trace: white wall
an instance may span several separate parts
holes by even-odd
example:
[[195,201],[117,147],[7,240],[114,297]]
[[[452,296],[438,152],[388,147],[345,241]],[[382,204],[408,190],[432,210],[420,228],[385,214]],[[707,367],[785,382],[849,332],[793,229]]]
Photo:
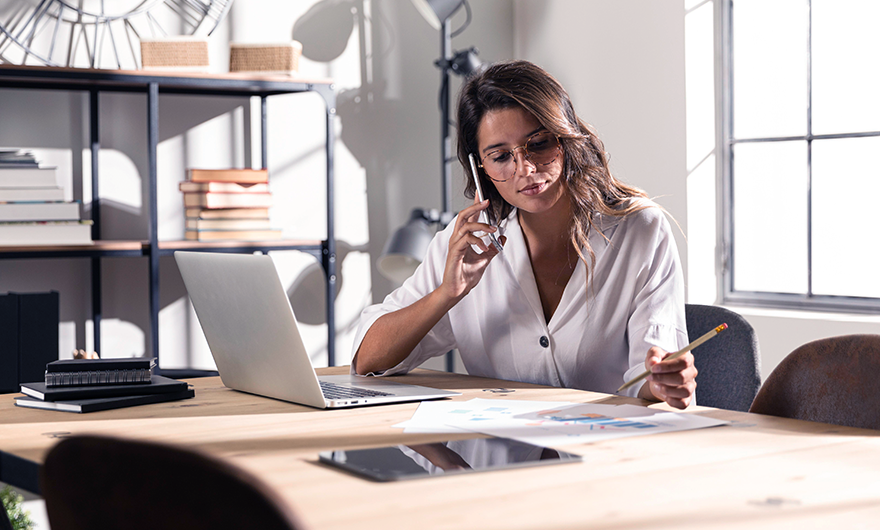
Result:
[[[538,2],[515,0],[516,53],[519,58],[530,60],[544,67],[566,87],[581,118],[596,129],[611,157],[611,171],[617,178],[642,188],[669,212],[683,228],[687,226],[687,201],[685,155],[684,40],[681,0],[554,0]],[[675,230],[677,244],[683,256],[686,248],[682,232]]]

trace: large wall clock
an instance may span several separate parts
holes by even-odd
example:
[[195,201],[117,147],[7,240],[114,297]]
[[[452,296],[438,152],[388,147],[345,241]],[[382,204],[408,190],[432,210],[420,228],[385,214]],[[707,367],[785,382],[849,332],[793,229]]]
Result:
[[140,64],[140,39],[187,35],[208,36],[216,29],[231,7],[232,0],[0,0],[0,62],[5,63],[93,68],[136,69]]

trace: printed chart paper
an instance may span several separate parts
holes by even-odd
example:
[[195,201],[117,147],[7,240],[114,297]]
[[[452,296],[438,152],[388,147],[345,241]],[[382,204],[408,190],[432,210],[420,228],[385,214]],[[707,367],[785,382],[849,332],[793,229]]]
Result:
[[516,400],[497,400],[476,398],[465,402],[447,401],[427,401],[421,403],[411,419],[393,426],[400,428],[404,428],[406,433],[443,433],[474,432],[473,428],[465,427],[469,424],[492,420],[498,420],[503,421],[519,414],[574,405],[570,402],[536,401]]
[[547,447],[587,443],[629,436],[664,433],[723,425],[729,422],[690,414],[681,414],[632,405],[578,404],[566,402],[551,402],[476,399],[465,402],[423,402],[412,419],[396,426],[405,428],[405,432],[456,432],[469,431],[517,440]]

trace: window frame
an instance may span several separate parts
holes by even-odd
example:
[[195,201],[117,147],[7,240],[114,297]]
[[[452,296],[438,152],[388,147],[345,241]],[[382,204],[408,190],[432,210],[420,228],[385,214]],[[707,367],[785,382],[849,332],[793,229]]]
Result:
[[[805,135],[797,136],[749,138],[737,139],[733,133],[733,111],[734,107],[733,88],[733,3],[737,0],[718,0],[722,9],[715,11],[719,17],[716,27],[720,27],[720,66],[718,74],[720,89],[718,96],[720,101],[719,168],[721,184],[721,208],[719,258],[719,290],[721,303],[747,306],[832,312],[863,313],[880,313],[880,298],[876,298],[830,295],[817,295],[812,292],[813,279],[812,258],[812,142],[816,140],[880,136],[880,131],[815,135],[812,132],[812,0],[804,0],[808,11],[806,52],[807,56],[807,127]],[[807,238],[807,292],[803,294],[735,290],[734,245],[735,222],[734,215],[734,170],[733,149],[738,143],[805,141],[807,150]]]

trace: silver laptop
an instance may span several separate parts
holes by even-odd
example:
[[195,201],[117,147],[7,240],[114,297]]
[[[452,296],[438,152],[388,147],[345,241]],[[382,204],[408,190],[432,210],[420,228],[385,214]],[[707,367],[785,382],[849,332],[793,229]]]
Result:
[[224,385],[236,390],[319,408],[336,408],[431,399],[460,395],[460,393],[392,382],[380,378],[345,375],[317,377],[302,341],[294,314],[271,257],[267,255],[248,255],[176,251],[175,258]]

